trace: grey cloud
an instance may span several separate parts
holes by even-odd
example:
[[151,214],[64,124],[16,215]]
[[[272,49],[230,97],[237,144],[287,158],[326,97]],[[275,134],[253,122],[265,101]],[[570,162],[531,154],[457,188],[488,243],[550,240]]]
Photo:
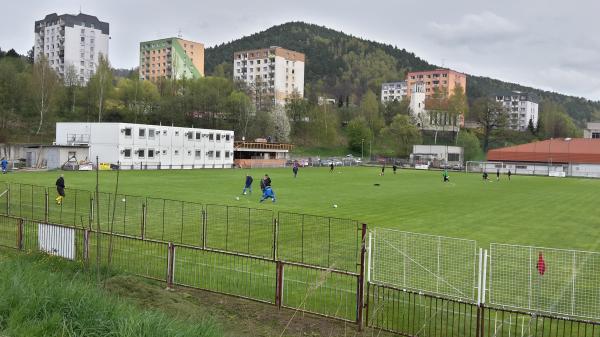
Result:
[[446,44],[461,45],[478,44],[485,43],[489,45],[515,38],[521,33],[522,29],[515,23],[503,17],[488,11],[477,14],[466,14],[457,22],[448,23],[432,22],[428,23],[428,35],[440,42]]

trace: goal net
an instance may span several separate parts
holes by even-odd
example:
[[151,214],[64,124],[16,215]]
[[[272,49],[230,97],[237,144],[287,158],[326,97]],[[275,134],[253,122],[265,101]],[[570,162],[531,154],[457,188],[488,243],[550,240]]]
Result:
[[386,229],[376,228],[371,234],[369,241],[370,258],[368,280],[372,282],[404,289],[442,295],[468,301],[475,301],[477,292],[477,249],[475,241],[412,233]]

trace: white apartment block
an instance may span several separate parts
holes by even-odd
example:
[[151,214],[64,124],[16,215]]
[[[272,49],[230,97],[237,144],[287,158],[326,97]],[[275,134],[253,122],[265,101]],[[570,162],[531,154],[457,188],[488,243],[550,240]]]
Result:
[[304,80],[305,58],[305,54],[274,46],[273,47],[255,50],[242,51],[234,53],[233,68],[233,72],[234,80],[245,83],[250,95],[258,107],[268,103],[279,105],[285,105],[286,101],[295,95],[301,98],[304,96]]
[[56,145],[89,145],[89,159],[94,161],[97,155],[100,163],[121,164],[122,169],[182,169],[205,168],[231,168],[233,164],[234,150],[234,131],[178,127],[123,123],[56,123]]
[[84,14],[72,15],[68,14],[60,15],[54,13],[48,15],[42,20],[35,22],[34,61],[38,61],[41,55],[45,55],[51,67],[63,78],[71,71],[75,80],[82,84],[86,84],[95,72],[100,54],[108,58],[109,46],[109,23],[99,21],[97,17]]
[[397,82],[385,83],[382,84],[381,95],[381,102],[385,104],[387,102],[397,101],[401,101],[405,97],[407,96],[408,90],[408,86],[406,81]]
[[500,103],[501,103],[508,113],[508,123],[507,127],[516,131],[526,131],[528,128],[529,120],[532,120],[534,126],[536,126],[538,119],[538,102],[537,98],[534,94],[517,91],[511,91],[513,92],[499,93],[495,95],[495,100]]
[[585,130],[584,128],[584,138],[599,139],[600,137],[600,122],[588,122],[586,128]]

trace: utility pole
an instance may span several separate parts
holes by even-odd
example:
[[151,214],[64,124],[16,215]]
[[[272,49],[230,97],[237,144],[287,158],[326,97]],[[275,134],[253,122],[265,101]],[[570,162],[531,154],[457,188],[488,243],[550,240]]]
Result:
[[362,138],[361,141],[361,161],[363,160],[364,148],[364,138]]

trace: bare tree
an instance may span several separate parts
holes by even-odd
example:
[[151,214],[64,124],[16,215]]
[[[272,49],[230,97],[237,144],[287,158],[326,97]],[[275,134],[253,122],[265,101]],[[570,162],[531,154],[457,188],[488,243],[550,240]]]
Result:
[[49,65],[47,60],[44,55],[40,55],[40,59],[33,64],[32,83],[32,92],[35,99],[37,109],[40,115],[40,118],[37,130],[35,135],[39,134],[43,125],[45,115],[47,115],[50,105],[51,100],[55,92],[58,81],[57,75]]
[[113,78],[111,69],[108,60],[104,55],[100,54],[96,71],[94,75],[90,80],[90,84],[95,95],[97,100],[98,114],[98,122],[101,122],[106,98],[110,92],[112,88],[113,83],[112,82]]
[[79,81],[77,71],[74,65],[70,64],[66,69],[64,77],[64,83],[69,89],[69,94],[71,101],[71,113],[75,113],[76,97],[76,89],[79,84]]

